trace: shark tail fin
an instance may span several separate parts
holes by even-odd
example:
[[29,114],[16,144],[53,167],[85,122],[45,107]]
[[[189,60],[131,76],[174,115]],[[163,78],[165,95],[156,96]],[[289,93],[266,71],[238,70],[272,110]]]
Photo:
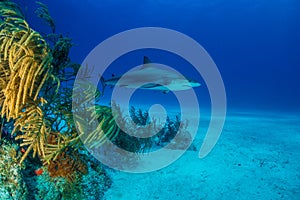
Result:
[[103,79],[102,75],[100,79],[102,88],[101,95],[102,96],[104,96],[104,91],[106,86],[104,78]]

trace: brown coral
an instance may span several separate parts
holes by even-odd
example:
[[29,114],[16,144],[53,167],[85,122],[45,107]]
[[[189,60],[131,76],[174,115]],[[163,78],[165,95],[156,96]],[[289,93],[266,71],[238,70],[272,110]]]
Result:
[[67,148],[66,147],[65,151],[58,155],[57,159],[50,162],[48,166],[49,175],[52,177],[62,177],[67,179],[68,181],[73,182],[79,177],[83,174],[87,174],[87,166],[83,160],[82,159],[80,155],[77,151],[72,151],[71,149]]

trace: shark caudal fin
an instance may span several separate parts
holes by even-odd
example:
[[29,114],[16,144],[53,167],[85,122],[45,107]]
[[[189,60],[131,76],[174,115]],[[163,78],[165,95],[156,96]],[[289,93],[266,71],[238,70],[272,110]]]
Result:
[[104,78],[101,76],[100,80],[102,88],[101,95],[102,97],[104,94],[104,92],[106,85]]

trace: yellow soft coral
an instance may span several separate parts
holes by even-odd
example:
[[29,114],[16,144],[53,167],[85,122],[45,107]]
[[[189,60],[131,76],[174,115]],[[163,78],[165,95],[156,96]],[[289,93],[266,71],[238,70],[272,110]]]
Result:
[[0,67],[0,98],[1,116],[9,121],[11,119],[15,121],[14,125],[15,127],[13,132],[20,132],[21,134],[15,138],[23,140],[21,146],[28,146],[27,150],[24,154],[20,162],[22,163],[31,150],[33,150],[33,156],[38,155],[42,158],[45,156],[45,137],[50,131],[49,124],[44,117],[44,113],[41,107],[46,101],[38,95],[47,80],[54,77],[52,73],[52,58],[50,49],[45,41],[40,34],[29,27],[19,7],[15,4],[8,1],[4,1],[0,3],[0,15],[2,20],[0,24],[0,58],[1,62]]

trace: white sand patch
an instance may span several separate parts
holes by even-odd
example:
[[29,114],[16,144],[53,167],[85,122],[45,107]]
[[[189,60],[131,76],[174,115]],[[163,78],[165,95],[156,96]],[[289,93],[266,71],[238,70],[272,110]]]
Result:
[[[105,195],[106,200],[153,200],[157,199],[166,200],[195,200],[206,199],[210,200],[221,199],[259,199],[268,200],[281,199],[296,200],[300,199],[300,118],[292,117],[267,117],[250,115],[245,116],[235,116],[227,117],[227,121],[220,139],[213,151],[205,159],[199,159],[197,151],[186,151],[183,156],[171,165],[158,171],[142,174],[132,174],[114,171],[110,171],[113,181],[112,187]],[[200,129],[201,134],[197,135],[194,143],[199,150],[205,130],[204,127]]]

